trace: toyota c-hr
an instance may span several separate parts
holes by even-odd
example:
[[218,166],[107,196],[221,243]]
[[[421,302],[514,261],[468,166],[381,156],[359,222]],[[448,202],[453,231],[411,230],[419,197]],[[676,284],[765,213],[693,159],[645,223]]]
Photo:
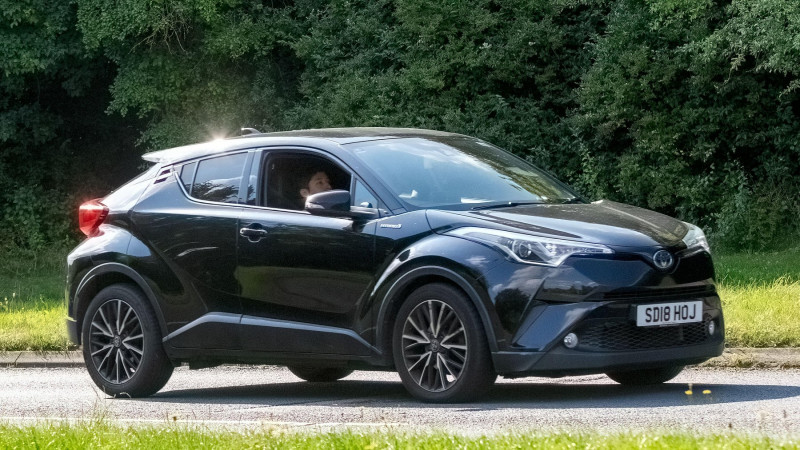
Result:
[[202,368],[227,363],[281,364],[305,381],[332,382],[356,370],[396,370],[409,393],[426,402],[472,401],[485,394],[497,377],[548,376],[602,373],[623,384],[662,383],[676,376],[684,367],[721,354],[724,345],[723,320],[708,243],[699,227],[647,210],[610,201],[587,202],[547,173],[482,140],[457,134],[413,129],[355,128],[262,133],[144,154],[151,168],[104,198],[85,202],[79,209],[80,228],[88,237],[68,255],[67,321],[70,339],[81,346],[91,379],[107,394],[137,397],[153,394],[165,385],[176,365]]

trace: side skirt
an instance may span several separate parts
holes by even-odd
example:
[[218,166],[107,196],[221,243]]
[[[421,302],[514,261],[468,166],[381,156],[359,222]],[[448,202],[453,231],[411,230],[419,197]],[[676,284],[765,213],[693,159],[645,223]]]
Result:
[[175,331],[163,339],[166,351],[174,362],[186,362],[206,360],[217,363],[266,363],[285,364],[312,360],[325,360],[327,365],[350,361],[360,361],[369,366],[386,366],[385,357],[373,346],[352,330],[298,322],[224,313],[209,313]]

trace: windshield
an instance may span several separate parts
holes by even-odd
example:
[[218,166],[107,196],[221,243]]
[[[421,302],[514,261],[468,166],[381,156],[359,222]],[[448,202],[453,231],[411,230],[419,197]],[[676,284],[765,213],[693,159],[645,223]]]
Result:
[[560,183],[540,170],[507,152],[487,143],[474,138],[455,136],[394,139],[364,142],[352,145],[355,156],[376,173],[397,197],[415,207],[464,209],[489,206],[493,204],[548,203],[562,203],[576,201],[576,195]]

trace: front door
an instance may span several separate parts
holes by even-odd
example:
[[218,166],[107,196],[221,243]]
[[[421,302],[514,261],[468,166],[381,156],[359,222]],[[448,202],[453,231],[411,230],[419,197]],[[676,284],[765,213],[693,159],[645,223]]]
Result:
[[359,309],[375,274],[374,241],[374,227],[354,223],[351,219],[314,216],[302,210],[301,190],[308,186],[306,179],[321,171],[325,173],[333,189],[350,189],[352,175],[331,160],[309,154],[273,153],[265,156],[260,168],[260,175],[254,179],[263,180],[256,188],[262,193],[256,201],[257,205],[243,207],[239,222],[237,278],[240,284],[243,310],[242,341],[244,349],[282,353],[318,353],[341,354],[362,353],[354,343],[360,339],[358,335]]

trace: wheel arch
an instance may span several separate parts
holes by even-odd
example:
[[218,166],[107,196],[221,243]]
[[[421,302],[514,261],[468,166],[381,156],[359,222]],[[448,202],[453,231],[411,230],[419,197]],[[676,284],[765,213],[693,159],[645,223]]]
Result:
[[378,311],[376,337],[378,347],[386,357],[388,361],[392,361],[392,332],[395,322],[397,313],[404,301],[413,291],[424,285],[437,282],[447,284],[461,291],[471,302],[478,313],[486,335],[490,351],[495,353],[498,349],[496,339],[491,338],[495,335],[495,327],[483,300],[475,286],[470,281],[467,276],[453,269],[436,265],[421,265],[408,270],[395,279],[385,295]]
[[[157,302],[155,294],[144,278],[133,269],[123,264],[112,262],[107,262],[99,265],[88,271],[79,284],[74,295],[74,313],[77,329],[81,330],[86,311],[93,298],[103,289],[109,286],[117,284],[131,284],[138,288],[144,295],[156,315],[161,331],[165,336],[166,323]],[[82,337],[79,331],[77,337],[79,346]]]

